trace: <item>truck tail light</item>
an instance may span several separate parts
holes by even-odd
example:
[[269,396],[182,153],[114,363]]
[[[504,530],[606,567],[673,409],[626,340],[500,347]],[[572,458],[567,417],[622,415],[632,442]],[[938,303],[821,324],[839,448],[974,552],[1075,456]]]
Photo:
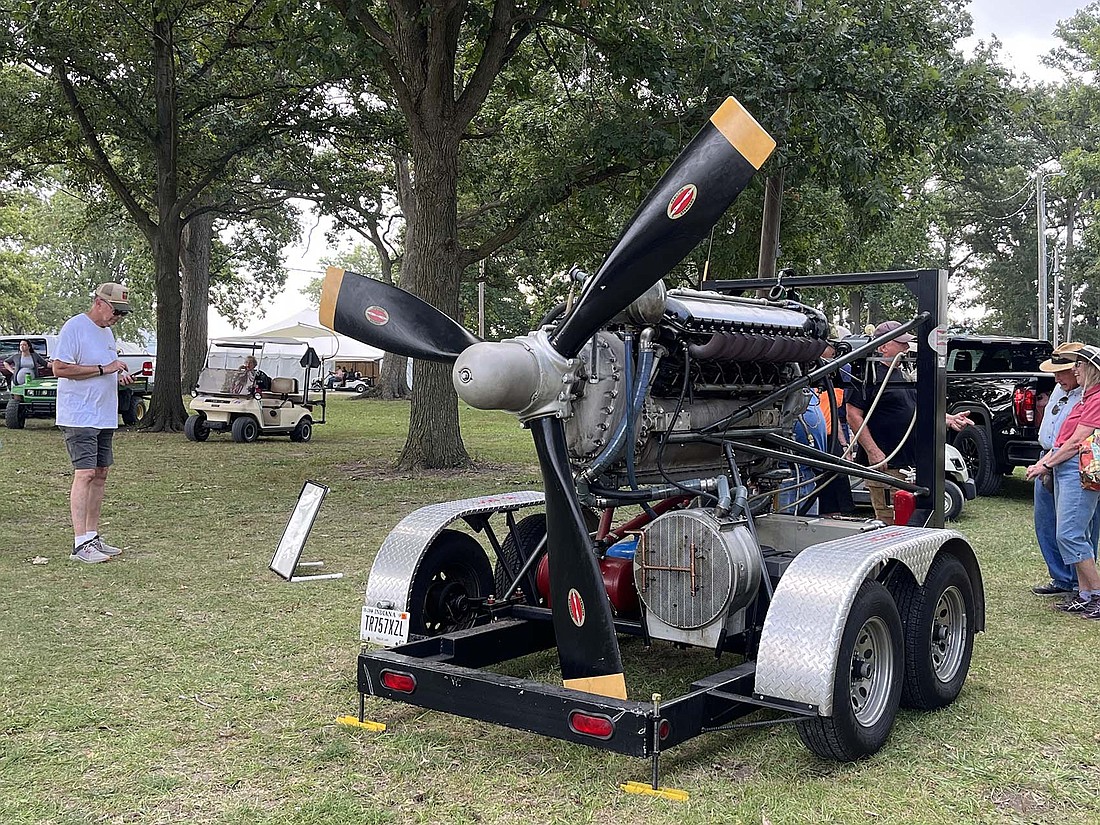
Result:
[[596,714],[589,714],[575,710],[569,714],[569,727],[576,733],[604,740],[610,739],[614,733],[614,724],[609,717]]
[[1034,388],[1016,388],[1014,395],[1014,411],[1017,423],[1019,426],[1034,425],[1036,421],[1037,409],[1037,398]]
[[414,692],[416,688],[416,679],[412,674],[397,672],[389,670],[383,670],[381,673],[381,681],[384,686],[392,690],[403,693],[410,694]]
[[153,373],[153,361],[145,361],[142,366],[140,375],[147,377],[151,377]]

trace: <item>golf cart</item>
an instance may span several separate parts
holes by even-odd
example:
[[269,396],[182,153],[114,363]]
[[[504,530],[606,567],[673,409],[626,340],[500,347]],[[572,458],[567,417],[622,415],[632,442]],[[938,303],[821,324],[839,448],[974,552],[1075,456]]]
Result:
[[[185,424],[185,436],[192,441],[206,441],[212,431],[230,431],[234,442],[253,442],[261,435],[287,435],[295,442],[311,441],[313,424],[325,422],[325,391],[315,400],[310,397],[310,373],[321,366],[321,359],[307,343],[293,338],[249,337],[216,339],[210,344],[204,369],[200,374],[197,388],[192,392],[191,413]],[[246,367],[245,360],[254,359],[256,365]],[[320,419],[314,418],[319,409]]]
[[[966,501],[973,500],[977,495],[975,483],[970,477],[964,459],[957,449],[945,443],[944,480],[944,516],[946,520],[953,521],[959,518]],[[853,501],[857,505],[870,507],[871,503],[870,493],[861,478],[850,477]],[[910,480],[915,479],[915,473],[912,474]]]

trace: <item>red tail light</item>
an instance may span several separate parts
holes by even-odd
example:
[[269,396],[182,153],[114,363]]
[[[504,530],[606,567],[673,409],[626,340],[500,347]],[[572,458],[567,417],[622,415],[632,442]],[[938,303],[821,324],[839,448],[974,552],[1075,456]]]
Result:
[[414,676],[410,674],[391,671],[384,669],[381,673],[381,680],[383,685],[392,690],[403,693],[410,694],[414,692],[416,688],[416,681]]
[[1016,388],[1014,395],[1014,411],[1017,423],[1021,426],[1032,425],[1036,422],[1037,408],[1037,398],[1034,388]]
[[141,371],[141,375],[148,377],[152,376],[153,372],[153,361],[147,361],[143,363]]
[[569,727],[576,733],[604,740],[610,739],[614,733],[614,724],[609,717],[593,714],[587,714],[580,711],[572,711],[569,716]]

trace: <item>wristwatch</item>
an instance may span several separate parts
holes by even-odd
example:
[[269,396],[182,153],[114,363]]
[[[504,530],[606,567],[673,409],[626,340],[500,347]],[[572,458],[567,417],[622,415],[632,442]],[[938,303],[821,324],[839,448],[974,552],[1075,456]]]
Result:
[[99,374],[100,376],[104,375],[104,370],[102,365],[97,365],[99,370]]

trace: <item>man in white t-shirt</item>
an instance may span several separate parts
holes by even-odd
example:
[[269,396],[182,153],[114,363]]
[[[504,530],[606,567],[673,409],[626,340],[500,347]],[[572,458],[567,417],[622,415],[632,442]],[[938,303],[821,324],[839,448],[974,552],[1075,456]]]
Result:
[[75,545],[69,559],[90,563],[104,562],[122,551],[105,543],[98,533],[98,525],[109,467],[113,464],[112,440],[118,419],[118,385],[134,382],[125,365],[119,358],[111,326],[130,311],[128,289],[117,283],[103,283],[95,290],[89,310],[68,320],[62,327],[54,353],[53,372],[58,377],[56,422],[61,430],[74,468],[74,476],[70,494],[70,506]]

